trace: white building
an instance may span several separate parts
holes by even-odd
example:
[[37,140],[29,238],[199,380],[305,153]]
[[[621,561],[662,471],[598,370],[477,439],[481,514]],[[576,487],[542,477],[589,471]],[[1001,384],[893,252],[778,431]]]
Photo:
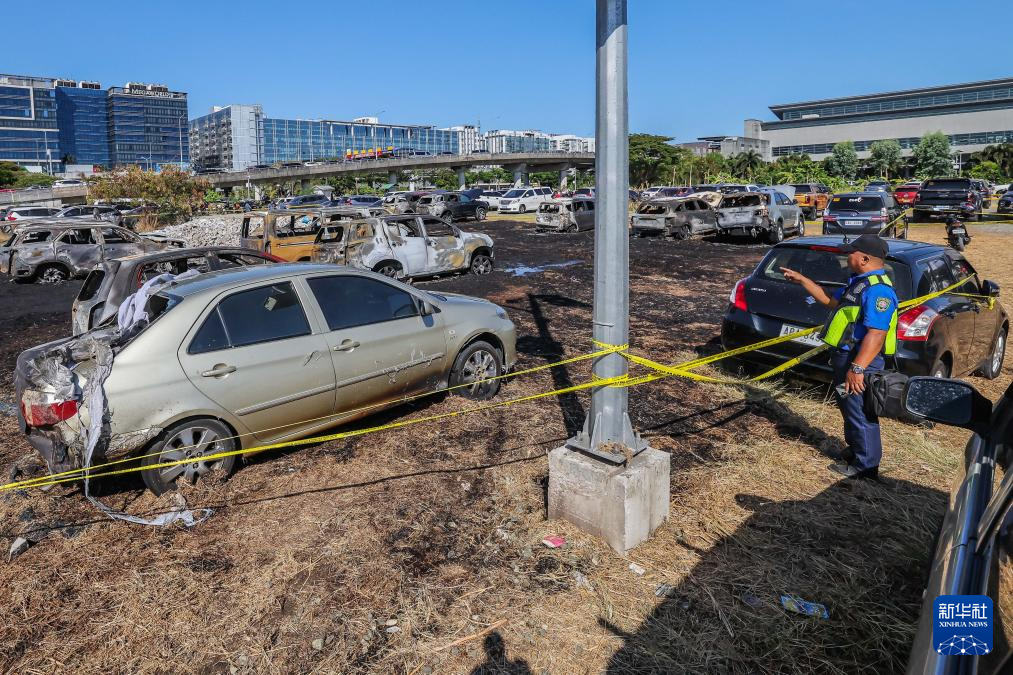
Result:
[[551,135],[551,142],[554,150],[564,152],[574,153],[595,152],[595,137],[580,137],[575,135],[563,134],[561,135]]
[[445,127],[442,131],[449,131],[457,135],[457,146],[461,155],[467,155],[485,150],[485,138],[482,137],[482,130],[473,124],[461,124],[453,127]]
[[200,168],[220,168],[228,170],[242,170],[261,162],[262,152],[262,139],[261,128],[264,114],[261,105],[231,105],[222,107],[214,106],[209,114],[190,121],[190,150],[191,163]]

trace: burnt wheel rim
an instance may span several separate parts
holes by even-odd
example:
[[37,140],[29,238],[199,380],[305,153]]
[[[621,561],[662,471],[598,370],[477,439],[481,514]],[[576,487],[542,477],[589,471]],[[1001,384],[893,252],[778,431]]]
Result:
[[171,462],[182,462],[178,464],[157,469],[159,478],[165,485],[173,483],[182,477],[192,485],[200,478],[222,467],[224,459],[210,460],[203,460],[202,457],[227,450],[224,441],[217,430],[201,425],[194,425],[178,431],[167,440],[158,458],[158,463]]
[[461,384],[471,385],[464,388],[473,395],[479,395],[488,391],[492,386],[492,382],[489,378],[497,377],[496,360],[490,352],[484,349],[479,349],[470,355],[462,367]]
[[1002,364],[1004,357],[1006,335],[1002,331],[997,338],[993,352],[991,362],[992,374],[1000,374]]
[[58,268],[50,267],[44,270],[40,276],[40,279],[45,283],[52,283],[64,281],[66,278],[66,274]]
[[379,273],[383,275],[388,277],[395,278],[397,274],[397,270],[395,266],[391,265],[385,265],[378,270]]
[[487,256],[477,256],[474,261],[472,266],[474,274],[483,275],[490,273],[492,270],[492,262]]

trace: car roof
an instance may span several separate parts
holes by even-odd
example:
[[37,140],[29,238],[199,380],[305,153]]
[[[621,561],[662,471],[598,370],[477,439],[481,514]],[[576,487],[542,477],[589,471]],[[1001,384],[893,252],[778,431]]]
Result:
[[[179,282],[171,282],[164,290],[170,294],[184,298],[209,293],[215,294],[254,283],[276,280],[285,280],[316,272],[323,272],[335,274],[346,274],[353,271],[345,266],[326,263],[277,263],[270,265],[260,265],[230,268],[208,272]],[[356,274],[362,270],[355,270]]]
[[[888,254],[890,258],[902,260],[907,259],[918,259],[938,252],[947,250],[947,247],[935,244],[906,239],[883,238],[888,245]],[[772,248],[801,248],[813,246],[840,246],[844,244],[846,238],[842,236],[813,236],[799,237],[777,244]]]
[[250,248],[226,246],[207,246],[203,247],[174,248],[148,253],[141,253],[113,259],[121,264],[174,259],[209,253],[236,253],[257,255],[259,257],[265,257],[264,253]]
[[54,230],[108,227],[115,227],[119,229],[126,229],[109,222],[83,219],[84,220],[71,220],[71,222],[66,221],[70,219],[48,219],[44,221],[40,220],[34,220],[20,227],[18,232],[23,232],[36,229],[56,229]]
[[884,193],[880,191],[866,191],[864,190],[862,191],[849,192],[836,194],[835,193],[834,197],[861,196],[876,197],[882,197]]

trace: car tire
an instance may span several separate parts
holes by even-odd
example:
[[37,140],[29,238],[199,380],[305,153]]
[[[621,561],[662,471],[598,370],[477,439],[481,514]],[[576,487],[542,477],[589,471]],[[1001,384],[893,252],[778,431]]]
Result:
[[955,250],[962,252],[965,247],[964,243],[963,238],[958,237],[952,241],[952,245]]
[[449,224],[453,224],[453,216],[452,212],[448,210],[441,215],[441,219],[442,219]]
[[521,204],[518,209],[518,213],[521,214],[525,214],[527,210],[525,205]]
[[470,267],[471,273],[477,275],[486,275],[492,272],[493,268],[492,258],[490,256],[483,254],[476,254],[472,256]]
[[800,215],[798,220],[797,227],[797,236],[801,237],[805,236],[805,231],[806,227],[805,218]]
[[380,264],[375,267],[373,271],[379,274],[392,278],[398,278],[399,268],[395,263],[389,261]]
[[988,361],[981,370],[981,375],[987,379],[996,379],[1001,375],[1005,352],[1007,336],[1007,328],[1003,327],[1000,330],[992,347]]
[[157,496],[174,488],[178,480],[183,479],[195,484],[198,479],[217,478],[224,480],[230,476],[238,464],[238,454],[209,461],[199,461],[199,456],[236,450],[238,446],[237,440],[230,429],[220,421],[208,417],[179,422],[163,432],[157,441],[145,450],[141,465],[146,467],[191,457],[198,461],[191,463],[140,471],[142,478],[147,488]]
[[783,224],[780,220],[773,224],[773,225],[768,232],[767,238],[768,244],[774,245],[779,243],[784,240],[784,231]]
[[480,222],[485,220],[487,216],[486,209],[478,207],[475,212],[475,219]]
[[940,378],[950,378],[950,368],[947,363],[941,360],[937,360],[929,371],[929,376]]
[[450,386],[454,388],[453,393],[474,400],[489,400],[497,394],[501,385],[501,379],[488,379],[503,374],[502,357],[497,349],[486,341],[476,341],[467,346],[458,354],[450,375]]
[[68,280],[71,277],[68,271],[64,266],[57,264],[46,264],[40,266],[37,270],[34,276],[35,280],[41,283],[61,283]]
[[688,239],[690,235],[689,230],[684,226],[676,228],[673,232],[673,236],[676,241],[683,241]]

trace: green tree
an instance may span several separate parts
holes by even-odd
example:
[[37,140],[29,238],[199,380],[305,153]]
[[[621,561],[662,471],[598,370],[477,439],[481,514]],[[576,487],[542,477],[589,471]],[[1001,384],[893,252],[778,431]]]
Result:
[[554,188],[559,186],[559,172],[555,171],[548,171],[544,172],[536,172],[529,174],[529,180],[532,185],[537,184],[541,186],[552,187]]
[[903,164],[902,153],[902,149],[899,142],[892,139],[876,141],[871,145],[870,150],[869,166],[877,172],[887,179],[898,171]]
[[993,183],[998,183],[1004,181],[1006,175],[998,163],[991,161],[984,161],[976,164],[967,172],[970,177],[987,180]]
[[996,163],[1000,168],[1004,177],[1013,177],[1013,143],[1006,143],[986,146],[983,150],[973,155],[970,163],[986,162],[988,161]]
[[436,172],[432,182],[436,188],[448,190],[458,190],[458,180],[456,172],[448,169],[443,169]]
[[857,174],[859,166],[859,162],[853,141],[845,141],[836,144],[833,148],[831,155],[825,159],[823,165],[828,174],[847,180],[853,180]]
[[923,136],[913,151],[912,157],[916,174],[922,178],[929,178],[952,175],[953,171],[953,163],[952,152],[948,137],[941,132],[929,132]]
[[13,186],[20,175],[27,173],[21,166],[11,162],[0,162],[0,187],[5,188]]
[[687,149],[674,146],[669,143],[673,138],[648,134],[632,134],[629,139],[629,173],[631,185],[640,186],[670,181],[679,168],[692,154]]
[[102,200],[135,199],[157,204],[167,220],[175,220],[188,218],[205,207],[205,196],[211,188],[210,182],[203,178],[193,176],[172,165],[163,167],[160,173],[145,171],[137,166],[131,166],[124,170],[95,177],[89,179],[89,193],[93,198]]
[[741,177],[747,182],[752,182],[755,176],[764,166],[764,162],[761,155],[755,149],[749,149],[744,152],[736,154],[729,158],[728,165],[735,174]]
[[13,187],[20,189],[35,185],[50,186],[54,183],[56,179],[50,175],[42,173],[32,173],[25,171],[17,175]]

